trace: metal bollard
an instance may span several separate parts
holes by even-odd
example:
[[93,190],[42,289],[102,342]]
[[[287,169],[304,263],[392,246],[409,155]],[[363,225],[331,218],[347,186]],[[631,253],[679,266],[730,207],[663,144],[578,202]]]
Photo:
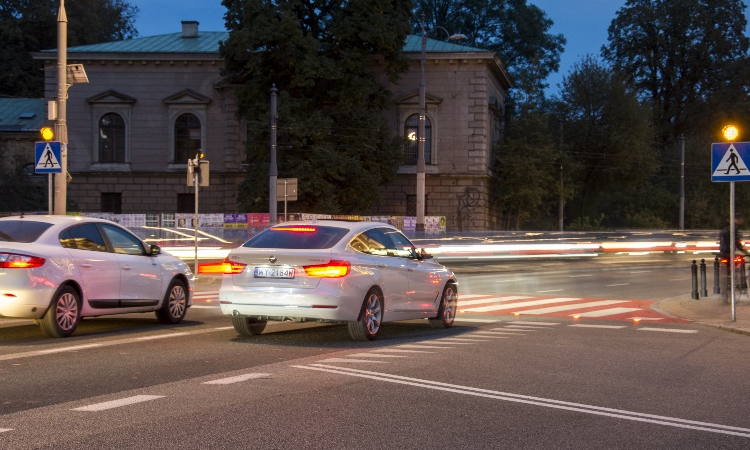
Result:
[[716,256],[714,262],[714,284],[713,293],[716,294],[720,294],[720,267],[719,258],[720,257]]
[[745,269],[745,262],[743,257],[741,264],[740,265],[740,285],[741,291],[746,291],[748,286],[747,285],[747,281]]
[[706,268],[705,259],[701,259],[700,269],[701,277],[701,294],[703,297],[707,297],[707,289]]
[[698,286],[697,269],[696,260],[693,260],[692,263],[691,267],[692,279],[692,293],[691,298],[694,299],[699,299],[698,292]]

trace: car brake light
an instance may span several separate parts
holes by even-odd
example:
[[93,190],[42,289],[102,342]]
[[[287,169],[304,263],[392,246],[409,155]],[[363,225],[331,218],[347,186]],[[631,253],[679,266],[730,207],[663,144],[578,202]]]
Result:
[[314,227],[294,226],[290,226],[288,227],[275,227],[270,229],[273,231],[281,231],[297,233],[315,233],[318,229]]
[[333,278],[344,277],[350,272],[351,264],[347,261],[330,261],[329,263],[321,265],[304,266],[304,269],[307,275],[311,277]]
[[19,254],[7,253],[0,253],[0,268],[34,268],[42,266],[47,261],[43,258]]
[[199,264],[197,274],[224,274],[224,262],[203,263]]
[[243,272],[247,264],[245,264],[234,262],[226,261],[226,259],[223,263],[223,274],[238,274]]

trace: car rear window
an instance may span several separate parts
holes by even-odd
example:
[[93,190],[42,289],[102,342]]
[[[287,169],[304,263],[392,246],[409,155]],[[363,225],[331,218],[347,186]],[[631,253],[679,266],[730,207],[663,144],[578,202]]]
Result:
[[0,221],[0,241],[13,242],[28,243],[36,241],[41,235],[46,230],[52,225],[48,223],[26,220],[7,220],[5,221]]
[[243,247],[254,248],[301,249],[319,249],[330,248],[338,242],[348,233],[349,229],[334,227],[312,225],[314,226],[298,225],[292,226],[279,226],[267,229],[252,238],[243,245]]

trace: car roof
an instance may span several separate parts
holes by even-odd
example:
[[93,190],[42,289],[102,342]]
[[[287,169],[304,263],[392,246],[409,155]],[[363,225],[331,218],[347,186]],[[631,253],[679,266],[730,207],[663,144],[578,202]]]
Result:
[[311,220],[304,220],[284,222],[274,225],[274,227],[283,226],[315,225],[320,226],[326,226],[349,229],[351,231],[356,233],[377,227],[383,227],[393,229],[397,229],[389,224],[381,222],[365,221],[352,221],[328,219],[313,219]]
[[15,220],[25,220],[49,223],[54,225],[79,223],[80,222],[110,222],[106,220],[81,216],[57,215],[26,214],[25,214],[19,215],[0,217],[0,221]]

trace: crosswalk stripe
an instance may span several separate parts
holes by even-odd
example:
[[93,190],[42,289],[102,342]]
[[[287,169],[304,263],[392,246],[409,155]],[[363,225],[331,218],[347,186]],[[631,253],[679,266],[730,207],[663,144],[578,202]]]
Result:
[[516,311],[517,314],[534,315],[539,315],[557,312],[586,308],[618,304],[626,301],[620,300],[603,300],[601,301],[583,303],[575,303],[577,304],[550,307],[520,311]]
[[626,328],[626,326],[622,325],[605,325],[583,324],[573,324],[568,326],[571,326],[569,327],[588,328],[610,329],[619,329]]
[[616,308],[612,308],[601,310],[579,313],[575,314],[576,316],[581,317],[600,317],[625,313],[629,312],[640,311],[642,310],[639,308],[633,308],[620,307]]
[[579,298],[557,297],[559,298],[553,298],[513,303],[472,308],[462,309],[460,301],[459,302],[459,311],[468,312],[484,312],[504,310],[528,307],[529,306],[535,306],[549,304],[572,302],[582,300]]
[[517,321],[514,321],[508,322],[509,324],[530,325],[551,326],[561,325],[559,324],[561,323],[553,322],[536,322],[530,321],[521,320]]
[[385,361],[380,361],[372,359],[362,360],[364,359],[359,359],[337,358],[331,358],[327,359],[321,360],[317,362],[326,363],[369,363],[384,364],[388,363]]
[[465,296],[460,296],[458,302],[459,306],[474,305],[492,303],[499,303],[531,298],[533,297],[528,296],[505,296],[501,297],[485,296],[481,296],[484,298],[478,298],[478,296],[470,296],[468,301]]
[[696,330],[675,329],[659,328],[654,328],[644,327],[642,328],[638,328],[637,331],[650,331],[663,332],[682,333],[686,333],[690,334],[694,333],[698,333],[698,331]]

